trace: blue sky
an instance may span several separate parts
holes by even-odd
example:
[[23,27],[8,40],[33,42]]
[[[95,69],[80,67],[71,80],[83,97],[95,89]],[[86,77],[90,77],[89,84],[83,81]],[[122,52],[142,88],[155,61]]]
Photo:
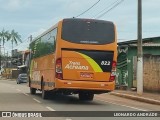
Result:
[[[35,37],[36,36],[53,25],[59,20],[76,16],[78,15],[93,5],[93,4],[99,0],[0,0],[0,30],[4,29],[9,30],[15,29],[22,37],[23,43],[17,46],[14,45],[14,49],[22,50],[26,49],[29,43],[27,39],[31,34]],[[137,0],[124,0],[122,3],[103,16],[97,19],[113,21],[117,27],[118,41],[132,40],[137,38]],[[143,38],[160,36],[160,9],[159,4],[160,6],[160,0],[142,0],[143,8]],[[94,18],[98,17],[100,12],[104,9],[107,10],[117,1],[122,1],[120,0],[100,0],[100,2],[86,13],[79,17],[82,18]],[[11,43],[6,43],[5,47],[6,51],[11,51]]]

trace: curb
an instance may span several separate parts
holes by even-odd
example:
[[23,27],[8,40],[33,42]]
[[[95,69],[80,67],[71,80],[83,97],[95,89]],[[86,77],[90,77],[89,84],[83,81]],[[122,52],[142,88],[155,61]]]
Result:
[[1,80],[12,81],[16,81],[16,79],[0,79]]
[[160,101],[158,100],[148,98],[136,96],[134,95],[123,94],[123,93],[112,92],[109,94],[113,95],[126,98],[139,101],[153,104],[160,105]]

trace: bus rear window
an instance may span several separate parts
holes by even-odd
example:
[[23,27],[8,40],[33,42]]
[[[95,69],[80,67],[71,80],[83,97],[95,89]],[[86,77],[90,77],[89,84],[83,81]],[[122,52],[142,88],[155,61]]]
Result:
[[115,35],[114,24],[111,22],[99,20],[92,20],[84,19],[86,20],[78,19],[65,19],[63,20],[62,29],[62,39],[73,43],[88,44],[106,44],[113,43],[115,39]]

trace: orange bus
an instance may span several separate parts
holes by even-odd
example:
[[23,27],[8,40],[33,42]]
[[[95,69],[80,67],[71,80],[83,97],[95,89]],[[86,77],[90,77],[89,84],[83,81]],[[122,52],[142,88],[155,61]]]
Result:
[[31,55],[31,59],[29,70],[29,85],[31,94],[35,94],[37,89],[38,90],[42,91],[42,98],[47,99],[50,95],[55,94],[63,94],[67,95],[74,94],[78,94],[80,100],[86,100],[90,101],[94,99],[94,94],[99,94],[109,92],[115,89],[115,77],[117,57],[117,47],[116,30],[115,26],[112,22],[108,21],[92,19],[67,18],[60,21],[55,25],[42,34],[35,38],[30,44]]

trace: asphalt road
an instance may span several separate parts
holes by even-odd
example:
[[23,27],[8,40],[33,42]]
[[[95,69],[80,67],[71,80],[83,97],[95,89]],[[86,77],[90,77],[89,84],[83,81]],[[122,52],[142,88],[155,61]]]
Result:
[[[77,95],[65,96],[61,95],[54,97],[52,97],[48,100],[43,100],[41,97],[41,92],[39,92],[35,95],[31,95],[29,92],[29,88],[26,83],[20,84],[16,84],[16,82],[15,81],[7,80],[0,80],[0,111],[160,111],[160,106],[144,103],[132,100],[130,100],[107,94],[100,95],[96,95],[94,100],[91,102],[83,102],[78,100],[78,96]],[[127,120],[131,119],[135,120],[139,119],[140,120],[144,120],[149,119],[147,120],[155,119],[159,119],[155,117],[126,117],[127,118],[119,117],[68,117],[54,117],[54,120],[97,120],[116,119]],[[37,120],[47,120],[51,119],[53,120],[53,118],[49,117],[45,118],[30,118],[32,120],[32,119]],[[28,118],[0,118],[0,120],[9,119],[13,120],[14,119],[16,120],[21,119],[28,119]]]

